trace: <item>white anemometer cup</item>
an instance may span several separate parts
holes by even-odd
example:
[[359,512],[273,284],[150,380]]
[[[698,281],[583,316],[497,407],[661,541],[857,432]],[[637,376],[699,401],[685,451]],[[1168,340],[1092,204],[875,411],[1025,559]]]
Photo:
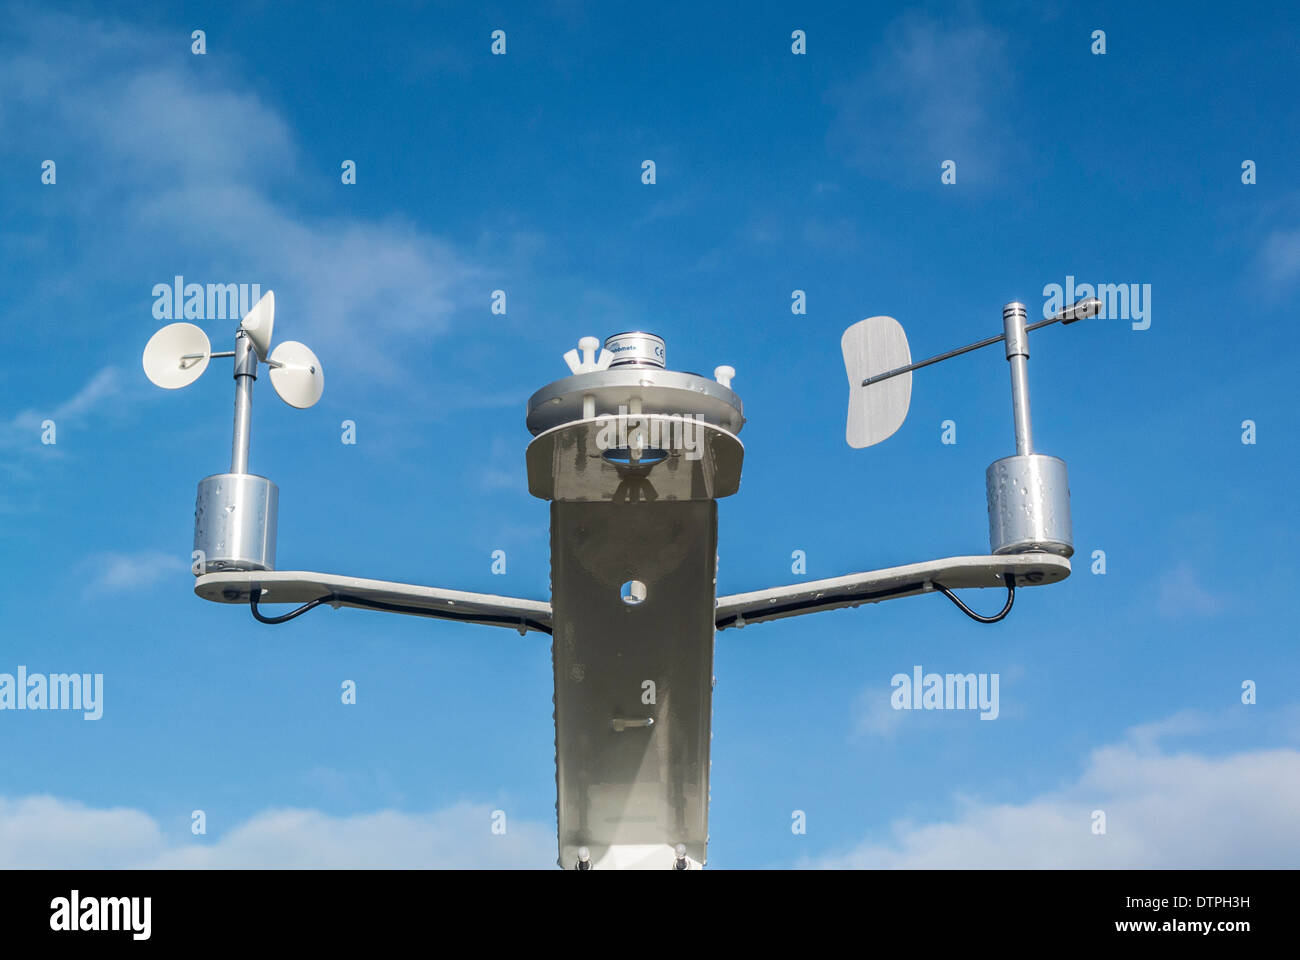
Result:
[[241,322],[241,329],[251,340],[259,360],[267,362],[271,344],[274,322],[274,291],[267,291],[252,308]]
[[143,365],[147,376],[156,385],[165,389],[178,389],[187,386],[199,378],[208,366],[211,357],[210,340],[202,329],[192,323],[174,323],[157,331],[148,341],[143,356]]
[[206,333],[191,323],[174,323],[156,332],[144,349],[143,364],[147,377],[160,388],[175,389],[191,384],[203,373],[212,357],[233,357],[236,395],[230,472],[206,477],[200,482],[196,498],[194,548],[197,555],[196,573],[275,570],[278,488],[267,478],[249,473],[252,390],[260,360],[268,365],[273,388],[286,403],[300,409],[315,405],[323,392],[323,373],[316,355],[301,343],[287,340],[271,351],[274,322],[274,294],[269,290],[241,321],[233,351],[213,354]]

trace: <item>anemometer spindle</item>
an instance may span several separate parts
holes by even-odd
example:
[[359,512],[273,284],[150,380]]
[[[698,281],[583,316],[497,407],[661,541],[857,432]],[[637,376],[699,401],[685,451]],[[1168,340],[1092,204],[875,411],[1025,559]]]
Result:
[[206,477],[198,485],[195,513],[194,550],[204,571],[274,571],[279,489],[269,478],[249,473],[253,387],[260,361],[267,363],[273,388],[286,403],[298,408],[312,407],[321,396],[324,375],[313,351],[294,341],[284,341],[269,353],[274,321],[274,294],[269,290],[244,317],[237,331],[234,350],[213,354],[207,334],[191,323],[174,323],[156,332],[145,348],[143,363],[146,374],[156,385],[173,390],[197,380],[213,357],[232,357],[235,398],[230,472]]

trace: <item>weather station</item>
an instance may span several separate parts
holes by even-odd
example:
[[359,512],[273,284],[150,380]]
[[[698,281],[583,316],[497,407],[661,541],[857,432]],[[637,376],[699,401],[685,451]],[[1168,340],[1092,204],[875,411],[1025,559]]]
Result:
[[[248,470],[253,383],[263,362],[278,396],[294,407],[308,408],[320,398],[324,378],[318,358],[304,345],[288,340],[271,350],[275,297],[269,291],[240,322],[233,351],[213,353],[206,333],[191,323],[174,323],[156,332],[144,351],[144,372],[158,386],[174,390],[197,380],[213,357],[233,357],[236,391],[231,471],[204,478],[198,486],[194,533],[195,593],[207,601],[247,605],[261,624],[283,624],[321,605],[367,609],[510,628],[552,636],[559,866],[568,869],[699,868],[707,858],[714,641],[718,631],[776,619],[938,592],[976,621],[995,624],[1010,613],[1017,589],[1059,582],[1069,576],[1073,549],[1066,463],[1034,451],[1028,385],[1028,332],[1059,322],[1065,325],[1100,313],[1101,302],[1090,297],[1032,325],[1019,301],[1004,306],[1002,333],[914,363],[903,327],[891,317],[873,316],[846,329],[841,344],[849,385],[847,442],[857,449],[880,443],[898,431],[909,410],[913,371],[1001,342],[1011,371],[1015,454],[993,461],[986,473],[989,551],[718,597],[717,502],[739,490],[744,449],[738,435],[746,421],[732,366],[717,366],[712,378],[668,369],[665,341],[643,331],[584,338],[564,356],[570,374],[539,389],[528,401],[526,465],[529,493],[550,503],[552,597],[544,601],[275,567],[278,487]],[[954,593],[955,589],[1004,588],[1005,604],[997,614],[978,615]],[[269,604],[296,604],[294,609],[272,617],[262,609]]]

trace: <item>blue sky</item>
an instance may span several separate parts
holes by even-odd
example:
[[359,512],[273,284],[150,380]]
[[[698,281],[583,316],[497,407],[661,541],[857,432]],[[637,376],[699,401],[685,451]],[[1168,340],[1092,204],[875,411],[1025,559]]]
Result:
[[[195,484],[228,464],[232,388],[224,360],[184,392],[155,390],[139,369],[157,282],[244,282],[277,292],[277,335],[311,344],[327,371],[323,401],[295,412],[257,385],[251,466],[281,487],[278,565],[544,599],[548,588],[548,507],[525,490],[523,405],[532,391],[567,373],[560,356],[581,337],[643,327],[666,338],[670,367],[707,373],[728,362],[747,414],[743,487],[720,505],[721,594],[987,549],[983,469],[1013,451],[1006,365],[996,348],[915,374],[910,419],[886,444],[859,452],[844,445],[843,328],[875,313],[899,318],[919,358],[999,331],[1001,304],[1019,298],[1040,315],[1047,283],[1150,283],[1150,328],[1111,317],[1031,335],[1037,449],[1068,461],[1078,557],[1065,584],[1025,592],[1002,625],[977,626],[936,596],[725,631],[716,640],[711,866],[881,865],[1294,866],[1300,858],[1300,704],[1295,626],[1294,299],[1300,287],[1296,11],[1283,5],[1239,17],[1196,5],[973,4],[863,9],[860,4],[632,7],[568,2],[534,5],[412,4],[316,12],[262,4],[143,5],[107,16],[88,5],[11,5],[0,41],[0,137],[5,353],[0,362],[0,671],[103,673],[105,715],[0,711],[0,865],[552,865],[555,854],[550,642],[539,636],[357,611],[318,611],[277,629],[193,596],[189,564]],[[924,669],[1000,674],[1001,716],[888,710],[891,676]],[[234,324],[209,321],[215,349],[228,348]],[[489,833],[493,809],[507,811],[507,836]],[[507,291],[507,315],[490,313],[492,290]],[[1091,834],[1092,810],[1107,810],[1108,833]],[[506,30],[507,54],[490,54],[492,30]],[[191,835],[192,810],[206,811],[208,834]],[[357,705],[340,704],[342,681],[357,682]],[[807,291],[807,315],[790,313],[793,290]],[[807,552],[807,576],[791,573],[792,550]],[[342,420],[356,421],[357,444],[340,443]],[[1107,574],[1089,573],[1092,551],[1105,550]],[[942,421],[957,422],[957,444],[940,443]],[[357,184],[340,183],[342,161],[356,161]],[[191,54],[192,30],[206,31],[206,55]],[[791,54],[794,29],[806,31],[807,55]],[[807,834],[790,832],[793,810],[807,812]]]

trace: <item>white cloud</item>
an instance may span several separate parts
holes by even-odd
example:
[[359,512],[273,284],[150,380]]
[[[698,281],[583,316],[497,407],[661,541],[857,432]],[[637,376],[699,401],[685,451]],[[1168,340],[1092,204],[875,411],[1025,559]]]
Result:
[[56,431],[65,425],[85,422],[91,415],[103,415],[112,411],[124,394],[120,369],[110,366],[98,370],[71,396],[46,409],[27,408],[14,415],[8,422],[0,422],[0,447],[29,447],[36,450],[41,447],[42,423],[47,419],[54,421]]
[[1190,736],[1206,732],[1210,725],[1206,717],[1195,711],[1187,710],[1157,721],[1133,726],[1127,732],[1127,739],[1144,753],[1157,750],[1161,739]]
[[957,26],[939,22],[927,16],[909,13],[894,22],[870,60],[877,66],[855,80],[830,91],[826,99],[839,110],[828,135],[832,148],[842,152],[855,164],[879,176],[896,181],[908,171],[926,170],[925,176],[938,185],[941,161],[956,160],[958,181],[987,177],[1002,155],[1001,144],[1012,136],[999,121],[1006,113],[1002,102],[1013,84],[1004,37],[993,29],[971,21]]
[[70,397],[45,411],[29,409],[18,414],[10,421],[10,427],[16,429],[39,423],[40,419],[48,417],[56,420],[79,418],[97,409],[120,393],[120,370],[110,366],[101,369],[91,376],[89,380]]
[[1171,619],[1190,617],[1209,617],[1220,613],[1225,607],[1225,599],[1202,585],[1196,571],[1187,564],[1180,564],[1163,574],[1157,584],[1156,609],[1160,616]]
[[66,401],[54,409],[53,414],[54,419],[79,417],[89,412],[96,411],[107,401],[120,395],[120,371],[113,367],[106,367],[96,372],[79,391]]
[[[1219,756],[1158,749],[1159,736],[1200,729],[1201,722],[1185,714],[1163,722],[1134,728],[1123,742],[1093,750],[1082,775],[1075,782],[1022,803],[991,803],[965,798],[959,814],[947,821],[924,824],[905,819],[892,824],[885,839],[868,839],[852,849],[800,865],[839,868],[1240,868],[1293,867],[1300,859],[1300,751],[1288,748],[1248,751]],[[1092,812],[1105,811],[1107,833],[1092,834]]]
[[[255,282],[277,291],[278,333],[308,341],[326,364],[346,358],[349,371],[416,389],[427,371],[411,359],[430,354],[432,341],[447,329],[456,311],[488,308],[487,270],[446,241],[397,216],[376,218],[306,214],[323,191],[348,191],[339,181],[339,159],[302,161],[289,122],[273,104],[245,87],[230,58],[194,70],[184,43],[178,55],[176,36],[74,16],[31,14],[0,52],[0,84],[14,91],[15,115],[5,118],[10,139],[30,138],[33,130],[74,144],[76,154],[97,159],[78,179],[87,219],[114,223],[112,232],[88,234],[78,246],[86,261],[83,273],[99,270],[108,261],[120,277],[122,251],[167,250],[174,265],[158,276],[140,276],[142,292],[178,273],[195,282]],[[144,332],[155,322],[144,314],[139,327]],[[104,257],[104,241],[112,244],[112,256]],[[201,269],[214,275],[192,276]]]
[[473,469],[473,476],[479,487],[485,490],[507,490],[521,492],[527,492],[527,476],[516,445],[509,439],[501,437],[493,437],[491,445],[490,454],[486,461]]
[[47,796],[31,796],[17,799],[0,798],[0,869],[21,868],[98,868],[129,865],[143,857],[156,856],[164,847],[161,831],[152,819],[139,811],[123,808],[97,809]]
[[505,490],[517,492],[526,491],[526,477],[520,470],[513,471],[495,466],[486,466],[479,469],[476,474],[479,486],[484,490]]
[[[278,809],[263,811],[216,837],[168,838],[153,817],[129,808],[98,809],[48,796],[0,799],[0,869],[216,868],[322,868],[554,868],[557,848],[553,828],[507,817],[505,835],[491,833],[493,807],[465,802],[427,814],[388,811],[335,817],[316,810]],[[208,810],[208,827],[213,830],[215,813]]]
[[1265,275],[1270,282],[1278,286],[1288,286],[1300,278],[1300,229],[1295,230],[1273,230],[1266,239],[1263,248],[1262,256]]
[[189,565],[186,558],[155,550],[147,550],[134,553],[107,552],[94,555],[84,562],[84,568],[90,578],[86,593],[110,593],[119,594],[126,591],[146,589],[168,578],[179,579],[189,573]]
[[[1290,748],[1247,751],[1216,756],[1158,748],[1158,738],[1208,728],[1204,718],[1183,715],[1134,728],[1122,742],[1093,751],[1081,776],[1065,786],[1021,803],[988,803],[965,797],[958,815],[940,823],[895,822],[884,840],[868,840],[844,852],[799,865],[840,868],[1232,868],[1292,867],[1300,857],[1300,751]],[[492,807],[463,802],[429,814],[383,811],[340,817],[309,809],[267,809],[221,833],[215,827],[217,815],[208,810],[210,837],[169,836],[151,816],[131,808],[96,808],[44,795],[0,800],[0,868],[554,868],[554,827],[509,817],[505,836],[491,833]],[[1107,834],[1092,834],[1092,811],[1106,811]]]
[[192,186],[153,193],[139,205],[139,221],[147,228],[167,233],[191,228],[217,248],[240,251],[242,275],[277,291],[277,330],[293,330],[292,337],[310,340],[326,364],[335,356],[349,368],[389,382],[400,381],[403,368],[412,375],[411,357],[432,354],[427,345],[448,328],[452,315],[477,296],[482,312],[487,312],[489,287],[484,272],[447,243],[398,218],[376,223],[346,218],[302,218],[273,203],[260,191],[243,186]]
[[892,686],[865,689],[859,696],[854,710],[855,720],[854,733],[860,736],[875,736],[888,739],[896,735],[904,717],[904,711],[896,709],[891,704]]

